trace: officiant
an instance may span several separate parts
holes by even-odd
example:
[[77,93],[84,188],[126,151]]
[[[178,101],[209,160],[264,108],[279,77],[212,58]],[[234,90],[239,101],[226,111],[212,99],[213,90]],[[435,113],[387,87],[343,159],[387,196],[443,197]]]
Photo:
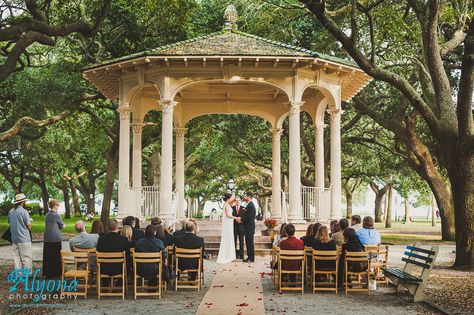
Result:
[[[244,255],[244,231],[243,226],[241,222],[237,222],[237,220],[234,220],[234,240],[236,252],[236,255],[237,259],[243,259]],[[232,215],[235,217],[241,217],[244,208],[241,204],[241,197],[236,195],[235,200],[235,204],[232,208]],[[237,241],[239,242],[239,246],[237,246]]]

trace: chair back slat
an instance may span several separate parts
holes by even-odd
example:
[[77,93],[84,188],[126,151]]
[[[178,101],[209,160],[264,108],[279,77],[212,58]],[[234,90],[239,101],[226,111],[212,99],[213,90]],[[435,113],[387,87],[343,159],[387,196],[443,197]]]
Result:
[[433,262],[433,258],[428,256],[419,255],[413,252],[404,251],[404,255],[407,255],[409,257],[413,257],[422,260],[427,261],[425,262],[429,263]]
[[120,263],[125,261],[125,251],[121,252],[96,252],[97,258],[97,262],[100,263]]
[[436,251],[430,250],[429,250],[414,246],[407,246],[406,248],[407,250],[411,250],[413,252],[419,252],[427,254],[433,256],[438,253],[434,252]]
[[401,259],[401,260],[409,264],[412,264],[425,269],[429,269],[431,266],[430,264],[426,264],[412,259],[406,258],[405,257]]

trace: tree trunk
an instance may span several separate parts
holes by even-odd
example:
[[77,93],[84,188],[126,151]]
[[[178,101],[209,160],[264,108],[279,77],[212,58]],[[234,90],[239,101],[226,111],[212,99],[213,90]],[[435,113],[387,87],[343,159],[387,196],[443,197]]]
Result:
[[376,193],[375,202],[375,211],[374,209],[375,222],[382,222],[382,210],[381,210],[383,198],[384,194]]
[[50,197],[48,191],[46,184],[43,178],[40,179],[39,186],[40,186],[42,199],[44,215],[45,214],[49,212],[48,204],[49,198]]
[[119,156],[119,119],[116,113],[115,128],[115,137],[112,142],[110,147],[106,154],[106,160],[107,164],[106,168],[106,175],[104,187],[103,200],[101,211],[101,220],[104,225],[107,225],[110,215],[110,211],[111,203],[113,196],[114,186]]
[[458,267],[465,266],[474,266],[474,177],[474,156],[470,157],[462,156],[462,155],[457,158],[457,172],[454,174],[450,174],[451,183],[453,190],[453,197],[456,211],[455,212],[456,253],[456,257],[454,266]]
[[352,192],[349,191],[345,191],[345,194],[347,206],[347,210],[346,217],[347,219],[351,219],[353,211],[353,196]]
[[411,223],[410,205],[410,204],[407,197],[404,201],[405,210],[405,214],[404,223],[407,224]]
[[70,202],[69,189],[68,184],[66,179],[63,179],[62,182],[62,191],[64,200],[65,208],[65,217],[66,219],[70,219],[71,215],[71,207]]
[[392,197],[393,189],[392,185],[389,185],[388,190],[387,198],[386,215],[385,227],[387,228],[391,228],[392,224]]
[[431,213],[432,225],[433,227],[436,226],[436,200],[434,196],[435,195],[431,195]]
[[79,196],[78,196],[75,184],[73,178],[69,179],[69,184],[71,191],[73,202],[74,209],[74,213],[75,217],[79,217],[81,216],[81,212],[79,200]]

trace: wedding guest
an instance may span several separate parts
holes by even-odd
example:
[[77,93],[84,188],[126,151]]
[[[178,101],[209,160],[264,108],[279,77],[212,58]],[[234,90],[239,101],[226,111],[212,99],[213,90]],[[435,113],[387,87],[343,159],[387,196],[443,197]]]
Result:
[[135,228],[139,230],[140,230],[140,219],[136,217],[135,216],[135,221],[134,228]]
[[[343,233],[345,240],[344,244],[342,246],[342,250],[341,255],[339,261],[339,267],[338,271],[339,275],[338,278],[339,284],[339,288],[342,288],[344,277],[344,269],[345,265],[344,264],[346,250],[348,252],[363,252],[364,248],[359,239],[356,232],[353,228],[346,228]],[[348,266],[351,270],[356,271],[360,271],[364,268],[363,264],[359,264],[358,262],[351,262],[351,265]]]
[[312,228],[312,231],[313,239],[315,239],[315,237],[319,229],[322,225],[322,224],[318,222],[314,224]]
[[[109,220],[108,227],[109,233],[103,235],[99,237],[97,244],[97,252],[121,252],[125,251],[127,263],[127,271],[132,272],[131,265],[130,247],[128,239],[124,236],[120,235],[119,231],[118,224],[115,220]],[[101,273],[109,275],[117,275],[122,273],[122,267],[120,263],[109,263],[101,265]]]
[[13,208],[8,213],[8,221],[11,233],[12,248],[15,268],[32,268],[32,247],[30,230],[31,232],[31,220],[27,211],[24,207],[28,198],[22,193],[18,193],[15,197]]
[[94,220],[92,224],[91,230],[90,234],[96,234],[100,236],[101,236],[105,234],[105,229],[103,223],[99,220]]
[[[204,239],[196,235],[195,234],[195,226],[193,222],[190,221],[185,224],[185,234],[182,236],[174,239],[175,248],[193,249],[202,248],[202,255],[204,259],[205,248]],[[191,258],[189,259],[179,259],[179,266],[178,266],[180,270],[193,269],[198,269],[198,260]],[[189,274],[190,280],[194,281],[198,275],[194,272]]]
[[356,233],[362,245],[376,245],[380,244],[381,240],[381,238],[380,234],[375,228],[374,224],[374,220],[370,216],[366,216],[363,220],[363,225],[362,229],[357,230]]
[[96,247],[99,236],[98,234],[90,234],[86,232],[86,225],[84,221],[80,220],[75,223],[75,230],[79,234],[69,239],[69,243],[71,251],[73,251],[73,248],[87,249]]
[[356,231],[362,228],[361,223],[361,217],[358,215],[353,215],[351,218],[351,228],[352,228]]
[[133,243],[144,237],[144,232],[138,228],[136,228],[135,223],[136,221],[135,217],[131,216],[127,216],[127,217],[123,219],[123,227],[125,227],[125,225],[130,226],[132,229],[132,239]]
[[313,229],[312,229],[314,224],[309,224],[306,231],[306,234],[300,238],[304,243],[305,247],[311,247],[314,239],[314,235],[311,233],[313,233]]
[[344,238],[343,233],[340,226],[339,222],[337,222],[333,224],[333,231],[331,235],[331,240],[332,240],[338,245],[342,245],[344,242]]
[[286,230],[287,229],[285,229],[287,225],[286,223],[282,223],[280,227],[280,231],[278,235],[274,238],[273,245],[277,245],[278,246],[280,244],[281,240],[285,239],[287,237]]
[[334,226],[337,222],[338,224],[338,220],[331,220],[330,223],[330,236],[333,235],[331,234],[337,232],[334,230]]
[[189,219],[189,221],[194,223],[195,229],[194,228],[194,232],[197,236],[199,234],[199,230],[197,222],[195,219]]
[[[293,224],[287,224],[285,228],[286,234],[288,236],[280,241],[280,250],[304,250],[304,242],[294,236],[295,232],[295,228]],[[301,266],[301,261],[293,260],[282,260],[282,269],[285,270],[295,271],[300,270]],[[290,273],[290,281],[295,281],[295,275]]]
[[179,220],[179,225],[180,223],[181,228],[180,230],[176,230],[173,234],[173,238],[175,239],[176,238],[182,236],[186,233],[185,228],[186,224],[188,221],[188,220],[184,218]]
[[61,217],[58,213],[59,203],[57,200],[53,199],[47,203],[50,210],[45,216],[45,225],[43,249],[43,277],[50,278],[59,277],[61,274],[61,248],[62,236],[61,231],[65,226],[65,225]]
[[[335,241],[330,238],[329,235],[328,230],[326,226],[321,226],[318,230],[313,243],[313,249],[323,251],[336,251],[336,245]],[[331,261],[317,260],[316,263],[316,269],[323,270],[331,270],[335,269],[335,263]]]
[[160,239],[163,243],[165,239],[165,236],[164,229],[162,224],[161,224],[159,225],[154,226],[155,230],[155,234],[156,238]]
[[164,239],[163,243],[165,247],[172,244],[173,235],[172,237],[174,223],[170,220],[165,220],[162,224],[162,225],[164,229]]
[[121,235],[126,237],[128,241],[130,248],[134,248],[135,247],[135,243],[132,238],[133,232],[132,228],[128,225],[124,225],[120,233]]
[[153,217],[151,220],[151,224],[155,226],[157,225],[161,225],[162,223],[162,219],[159,217]]
[[[163,266],[166,258],[166,252],[165,247],[163,243],[160,239],[156,237],[155,232],[155,226],[151,224],[145,228],[145,237],[137,241],[135,248],[136,252],[142,252],[146,253],[155,252],[162,252]],[[148,280],[149,286],[156,286],[157,282],[158,264],[156,263],[137,263],[137,273],[141,276]],[[162,268],[164,280],[169,280],[169,276],[166,269],[167,268]]]

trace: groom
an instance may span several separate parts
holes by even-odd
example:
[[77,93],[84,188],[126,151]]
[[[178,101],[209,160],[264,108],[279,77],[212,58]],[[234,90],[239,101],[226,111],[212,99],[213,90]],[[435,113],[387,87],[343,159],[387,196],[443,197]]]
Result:
[[253,194],[250,192],[246,192],[244,199],[247,203],[247,204],[242,213],[240,219],[239,217],[238,222],[242,222],[243,227],[244,231],[247,254],[248,258],[243,261],[245,262],[254,262],[255,257],[254,250],[254,242],[255,224],[256,210],[255,206],[252,201]]

